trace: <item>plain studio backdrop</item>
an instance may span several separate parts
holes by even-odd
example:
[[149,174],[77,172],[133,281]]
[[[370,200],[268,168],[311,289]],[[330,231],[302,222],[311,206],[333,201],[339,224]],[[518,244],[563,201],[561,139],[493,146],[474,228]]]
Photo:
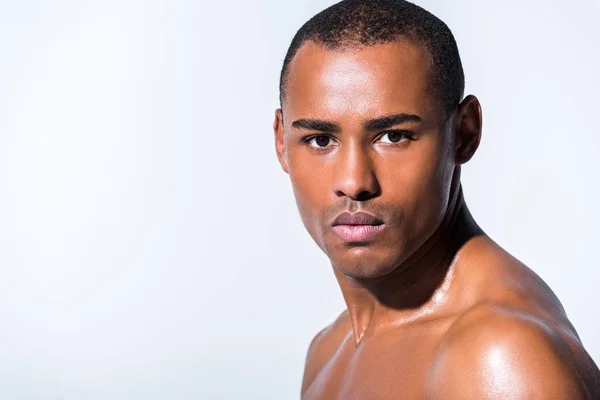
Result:
[[[278,76],[289,41],[304,21],[333,2],[324,0],[144,1],[1,1],[0,17],[0,400],[85,400],[222,399],[298,399],[306,349],[313,335],[336,317],[345,306],[329,263],[301,225],[288,179],[276,161],[271,126],[278,99]],[[592,357],[600,362],[599,268],[600,182],[598,112],[600,108],[599,1],[517,0],[497,2],[474,0],[450,1],[422,0],[418,3],[444,20],[455,33],[466,72],[466,92],[479,96],[484,109],[484,135],[478,154],[463,169],[464,194],[474,216],[488,234],[545,279],[560,298]]]

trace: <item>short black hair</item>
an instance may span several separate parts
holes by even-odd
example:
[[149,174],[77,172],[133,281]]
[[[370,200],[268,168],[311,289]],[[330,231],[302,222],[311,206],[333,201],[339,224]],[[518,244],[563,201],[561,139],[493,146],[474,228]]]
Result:
[[451,113],[461,101],[464,93],[464,73],[456,42],[453,35],[447,25],[437,17],[420,7],[405,0],[344,0],[333,5],[314,16],[301,27],[295,35],[286,54],[280,76],[280,101],[282,106],[286,91],[286,83],[290,63],[304,42],[311,41],[332,50],[340,50],[361,46],[367,46],[392,42],[400,38],[405,38],[415,43],[424,45],[431,57],[432,65],[432,86],[435,95],[439,97],[446,112]]

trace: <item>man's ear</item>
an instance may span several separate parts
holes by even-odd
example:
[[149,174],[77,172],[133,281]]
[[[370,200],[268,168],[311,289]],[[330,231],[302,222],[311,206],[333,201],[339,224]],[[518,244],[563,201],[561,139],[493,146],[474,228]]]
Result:
[[456,117],[454,123],[454,127],[456,143],[455,150],[455,161],[458,166],[469,161],[477,150],[481,139],[482,127],[482,113],[481,106],[477,98],[472,95],[468,95],[461,103],[458,107]]
[[275,138],[275,144],[277,156],[280,164],[284,171],[288,174],[288,168],[287,161],[285,155],[284,129],[283,124],[283,117],[281,108],[275,111],[275,117],[273,125],[274,134]]

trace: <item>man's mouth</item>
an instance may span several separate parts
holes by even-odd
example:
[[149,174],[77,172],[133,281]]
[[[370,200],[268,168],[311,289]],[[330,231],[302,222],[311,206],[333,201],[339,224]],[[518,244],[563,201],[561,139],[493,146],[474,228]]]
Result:
[[332,229],[335,234],[343,240],[347,242],[363,242],[371,239],[384,229],[384,221],[370,214],[359,212],[352,214],[345,212],[336,217],[336,218],[332,223]]
[[367,241],[373,238],[373,237],[384,229],[384,224],[380,225],[338,225],[333,227],[334,233],[343,240],[349,242],[362,242]]

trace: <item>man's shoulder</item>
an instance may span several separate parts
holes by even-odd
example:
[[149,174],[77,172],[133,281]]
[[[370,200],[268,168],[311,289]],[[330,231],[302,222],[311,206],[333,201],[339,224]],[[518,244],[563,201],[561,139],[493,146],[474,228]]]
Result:
[[308,350],[306,358],[302,387],[302,393],[306,390],[308,385],[312,382],[322,367],[330,357],[339,347],[341,343],[351,335],[351,324],[348,311],[344,310],[334,321],[315,335],[311,341]]
[[527,398],[584,399],[596,390],[593,380],[598,378],[597,369],[583,348],[570,324],[559,314],[555,315],[537,314],[495,303],[481,303],[472,307],[457,318],[445,334],[439,347],[428,384],[429,389],[435,398]]
[[467,300],[461,303],[453,319],[457,322],[453,325],[454,331],[459,327],[469,326],[476,322],[494,323],[502,321],[506,323],[521,323],[538,321],[550,326],[564,327],[568,331],[577,336],[559,299],[543,279],[531,269],[491,240],[486,237],[478,241],[474,249],[464,256],[468,261],[462,263],[455,273],[462,276],[457,289]]
[[[534,312],[505,303],[485,301],[474,305],[459,315],[449,328],[442,341],[441,348],[467,347],[473,348],[477,345],[487,346],[491,344],[506,345],[519,345],[523,342],[530,343],[531,340],[536,339],[545,343],[549,340],[570,338],[574,340],[578,340],[577,336],[560,313],[550,313]],[[562,342],[557,340],[557,344]]]

